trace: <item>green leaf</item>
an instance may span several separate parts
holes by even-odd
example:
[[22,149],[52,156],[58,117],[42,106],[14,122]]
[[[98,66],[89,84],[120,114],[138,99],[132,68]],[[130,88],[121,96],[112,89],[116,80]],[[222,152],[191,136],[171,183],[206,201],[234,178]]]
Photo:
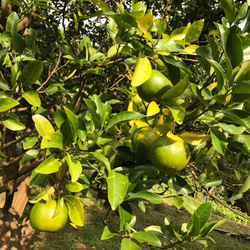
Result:
[[240,194],[244,193],[250,189],[250,172],[249,170],[248,175],[239,191],[236,193]]
[[61,150],[63,150],[63,135],[59,132],[61,131],[56,131],[56,132],[44,136],[41,143],[41,149],[46,148],[57,148]]
[[213,187],[218,186],[222,184],[222,178],[220,177],[214,177],[210,179],[206,182],[205,186],[208,187]]
[[131,194],[130,195],[128,199],[127,197],[128,202],[130,200],[145,200],[155,204],[158,204],[164,202],[164,199],[159,195],[151,192],[145,191],[139,191],[139,192]]
[[83,206],[79,199],[71,195],[67,195],[63,197],[63,198],[68,208],[69,212],[69,218],[72,223],[80,227],[84,226],[84,211]]
[[192,191],[189,186],[185,179],[180,176],[175,176],[174,178],[170,178],[166,184],[172,189],[180,194],[187,194],[192,193]]
[[65,188],[66,187],[68,191],[76,193],[82,191],[83,189],[87,189],[89,187],[86,185],[84,185],[78,182],[67,181],[65,184]]
[[90,152],[89,154],[93,157],[106,168],[107,172],[109,173],[111,170],[110,162],[108,160],[104,155],[98,152]]
[[41,200],[45,200],[45,201],[50,199],[51,197],[51,196],[55,191],[54,187],[51,187],[47,190],[45,190],[43,191],[31,200],[28,201],[31,203],[36,203],[40,201]]
[[200,223],[200,227],[202,228],[208,221],[211,215],[212,211],[212,206],[211,202],[206,202],[202,204],[197,208],[196,213],[196,214],[198,218]]
[[17,32],[17,28],[19,23],[19,18],[16,12],[12,12],[8,17],[7,19],[6,30],[8,32]]
[[138,112],[130,111],[123,111],[118,114],[115,114],[111,119],[108,124],[107,129],[109,129],[115,125],[119,123],[128,121],[133,120],[140,119],[145,117],[146,116]]
[[111,111],[111,107],[110,103],[106,102],[103,105],[101,113],[101,128],[104,128],[102,127],[107,126],[108,123],[110,118]]
[[162,37],[161,36],[165,31],[167,26],[166,21],[166,20],[162,18],[158,18],[154,20],[157,30],[157,31],[158,38]]
[[136,244],[135,242],[128,238],[124,238],[121,243],[121,250],[141,250],[141,247]]
[[27,161],[32,160],[37,158],[39,154],[39,151],[35,149],[31,149],[27,151],[26,151],[19,163],[21,164]]
[[35,170],[36,173],[45,174],[49,174],[53,173],[58,172],[60,165],[59,160],[52,155],[51,156],[42,162]]
[[215,60],[207,59],[207,60],[214,69],[216,75],[217,81],[217,88],[219,92],[222,88],[223,88],[225,79],[225,74],[223,69],[221,65],[217,62]]
[[225,135],[217,129],[216,128],[212,128],[212,130],[210,131],[212,142],[215,148],[220,154],[224,155],[226,147],[228,143]]
[[164,39],[160,39],[157,45],[156,46],[155,52],[156,52],[160,54],[164,54],[166,52],[183,52],[184,50],[182,46],[177,43],[172,39],[168,38]]
[[[249,60],[244,62],[243,62],[241,66],[239,71],[237,73],[235,77],[236,87],[242,82],[249,82],[250,80],[250,62]],[[246,90],[247,92],[247,89]]]
[[113,170],[112,169],[109,173],[108,177],[106,178],[108,187],[108,199],[110,203],[112,210],[115,210],[123,201],[127,191],[128,185],[128,180],[127,176],[124,175],[116,172]]
[[191,43],[197,40],[198,40],[203,29],[204,23],[204,19],[200,19],[202,20],[195,21],[194,24],[193,22],[187,32],[185,39],[185,43]]
[[35,60],[30,62],[24,67],[24,68],[21,73],[21,74],[18,79],[19,83],[20,82],[25,86],[30,86],[33,84],[38,80],[40,76],[43,71],[43,65],[41,61],[39,60]]
[[28,92],[24,92],[22,95],[22,96],[27,102],[33,106],[38,107],[42,106],[41,105],[41,101],[39,95],[36,91],[26,91]]
[[132,238],[140,242],[140,243],[144,243],[144,242],[150,245],[160,247],[162,245],[161,242],[156,235],[150,232],[137,232],[132,234]]
[[20,104],[19,103],[19,102],[9,97],[4,97],[6,98],[0,98],[0,112],[3,112],[8,110]]
[[153,116],[159,113],[160,111],[160,109],[158,105],[155,101],[151,101],[153,102],[150,102],[147,108],[147,116]]
[[101,127],[101,119],[100,114],[97,113],[96,109],[97,109],[96,105],[92,100],[84,99],[85,102],[91,115],[93,123],[94,123],[96,129],[100,129]]
[[140,55],[138,59],[137,65],[136,66],[135,71],[132,78],[131,85],[135,87],[137,87],[139,86],[149,79],[151,75],[152,69],[151,64],[148,58],[145,55],[144,57]]
[[65,113],[68,119],[68,121],[72,130],[74,131],[74,137],[73,141],[75,142],[77,137],[78,123],[78,118],[71,110],[66,107],[64,107]]
[[168,106],[169,110],[170,110],[172,115],[173,115],[174,119],[176,122],[177,123],[180,125],[182,124],[185,117],[185,112],[186,112],[185,108],[184,108],[180,106]]
[[201,230],[200,235],[203,237],[210,233],[211,231],[220,226],[226,222],[228,221],[225,218],[224,220],[218,221],[212,221],[205,224]]
[[4,159],[9,158],[7,156],[0,151],[0,159]]
[[184,78],[173,87],[166,92],[161,98],[161,100],[163,100],[164,102],[164,100],[178,97],[186,90],[189,84],[189,76],[187,76],[189,75],[185,76],[185,78]]
[[127,230],[131,228],[127,228],[127,226],[131,221],[133,217],[132,212],[131,205],[130,207],[129,202],[122,202],[124,203],[120,204],[119,208],[120,224],[120,230]]
[[65,159],[67,163],[69,168],[69,172],[71,177],[71,181],[74,182],[76,182],[78,179],[82,172],[82,166],[80,162],[73,159],[71,155],[68,152],[67,154],[64,159]]
[[50,122],[43,116],[39,114],[35,114],[37,115],[32,116],[32,118],[35,124],[35,126],[37,130],[40,135],[40,136],[44,137],[46,135],[54,133],[54,129]]
[[242,45],[241,41],[237,34],[237,30],[238,28],[237,26],[233,26],[226,31],[223,37],[224,39],[224,44],[226,52],[227,55],[230,61],[233,68],[233,69],[241,63],[242,63],[243,58],[243,54]]
[[225,114],[225,118],[229,119],[229,120],[235,124],[237,124],[244,127],[248,129],[250,129],[250,122],[249,113],[242,110],[235,109],[233,110],[222,110],[223,114]]
[[234,0],[219,0],[224,11],[227,19],[228,19],[229,23],[232,24],[235,18],[236,9],[235,6]]
[[10,116],[6,116],[1,119],[1,120],[4,125],[5,126],[10,130],[14,131],[18,131],[23,130],[27,127],[26,126],[15,118]]
[[110,226],[105,226],[101,237],[101,240],[106,240],[111,238],[117,235],[119,233],[117,232],[116,232],[113,230],[108,227]]
[[195,211],[194,213],[189,220],[187,225],[187,229],[190,235],[194,236],[198,236],[200,233],[200,222],[198,217]]
[[[2,78],[0,76],[0,89],[5,90],[9,90],[10,88],[8,82],[7,82]],[[1,37],[0,39],[1,41]]]

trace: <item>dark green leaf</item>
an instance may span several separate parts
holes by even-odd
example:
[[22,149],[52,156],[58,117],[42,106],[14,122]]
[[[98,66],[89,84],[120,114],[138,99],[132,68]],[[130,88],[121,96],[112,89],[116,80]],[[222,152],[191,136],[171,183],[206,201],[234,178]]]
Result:
[[232,24],[234,20],[235,16],[236,9],[235,6],[234,0],[219,0],[223,9],[228,20],[230,24]]
[[228,144],[226,136],[216,128],[212,128],[212,130],[210,131],[212,142],[215,148],[220,154],[224,155],[226,147],[227,143]]
[[20,82],[25,86],[30,86],[33,84],[38,80],[40,76],[43,71],[43,65],[41,61],[39,60],[35,60],[30,62],[24,67],[24,68],[21,73],[21,74],[18,79],[19,83]]
[[184,78],[173,87],[167,91],[163,96],[162,94],[161,100],[169,99],[178,97],[185,91],[189,84],[189,77],[188,75]]
[[204,202],[206,203],[202,203],[198,208],[197,207],[196,214],[199,220],[201,229],[205,224],[206,224],[210,217],[212,212],[212,206],[211,202]]
[[120,222],[120,230],[128,230],[127,226],[131,221],[133,217],[132,212],[131,205],[130,207],[129,202],[126,202],[126,201],[121,204],[120,204],[119,208]]

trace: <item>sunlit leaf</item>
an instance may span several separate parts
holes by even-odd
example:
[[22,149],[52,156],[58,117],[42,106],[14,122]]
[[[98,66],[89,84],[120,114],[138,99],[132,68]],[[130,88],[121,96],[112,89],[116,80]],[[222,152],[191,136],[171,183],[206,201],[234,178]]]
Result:
[[156,235],[150,232],[146,232],[140,231],[142,232],[137,232],[132,234],[132,238],[135,239],[140,242],[143,243],[145,242],[149,244],[149,245],[156,246],[160,247],[162,245],[160,240],[158,239]]
[[27,102],[33,106],[40,107],[41,105],[41,101],[39,95],[36,91],[26,91],[28,92],[24,92],[22,95],[22,96]]
[[113,170],[111,170],[107,178],[108,192],[108,199],[110,203],[112,210],[115,210],[123,201],[127,191],[128,185],[128,177],[122,174],[118,173]]
[[210,135],[206,135],[190,133],[191,132],[186,132],[181,134],[180,133],[180,137],[185,141],[191,145],[199,145],[204,142],[205,142],[210,139]]
[[9,97],[4,97],[6,98],[0,98],[0,112],[3,112],[8,110],[20,104],[19,103],[19,102]]
[[35,126],[38,132],[42,137],[48,134],[50,134],[54,133],[54,129],[52,125],[51,124],[48,119],[43,116],[39,114],[37,114],[32,117],[32,118],[35,124]]
[[1,120],[4,125],[5,126],[9,129],[13,131],[16,131],[23,130],[27,127],[25,125],[15,118],[10,116],[5,116],[5,117],[1,119]]
[[63,198],[68,208],[69,214],[69,218],[71,222],[80,227],[84,226],[84,211],[83,206],[79,199],[71,195],[67,195],[63,197]]
[[153,102],[150,102],[147,108],[147,116],[153,116],[159,113],[160,111],[160,109],[158,105],[155,101],[151,101]]
[[144,83],[144,82],[150,78],[152,70],[151,64],[149,60],[146,56],[142,56],[140,55],[138,59],[137,65],[136,66],[135,71],[132,78],[131,85],[135,87],[139,86]]
[[44,174],[49,174],[54,173],[58,171],[60,166],[59,160],[52,155],[51,156],[42,162],[35,170],[37,173]]

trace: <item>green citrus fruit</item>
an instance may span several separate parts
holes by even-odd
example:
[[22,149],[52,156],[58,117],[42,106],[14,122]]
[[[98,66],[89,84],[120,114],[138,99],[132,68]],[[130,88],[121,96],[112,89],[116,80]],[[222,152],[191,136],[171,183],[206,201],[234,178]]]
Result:
[[117,166],[123,163],[124,162],[124,158],[120,155],[116,154],[115,149],[116,151],[116,148],[123,145],[121,142],[117,141],[112,141],[105,143],[103,147],[103,155],[107,158],[108,158],[112,166]]
[[133,133],[132,138],[132,146],[135,151],[137,151],[139,141],[140,142],[141,142],[145,145],[147,152],[147,157],[149,160],[150,156],[150,149],[151,145],[160,135],[158,132],[151,127],[149,126],[145,127],[140,128]]
[[65,204],[56,211],[57,203],[57,201],[51,199],[46,201],[43,200],[36,203],[35,204],[32,208],[30,214],[30,223],[31,225],[34,229],[39,231],[54,232],[61,230],[65,225],[67,223],[68,217],[68,212],[67,208]]
[[167,136],[163,135],[153,142],[151,146],[150,153],[150,157],[153,165],[162,172],[167,173],[171,173],[179,171],[183,169],[188,164],[190,157],[190,152],[188,144],[182,139],[179,137],[174,135],[170,136]]
[[159,102],[162,95],[173,86],[169,79],[165,77],[162,73],[156,70],[152,70],[152,72],[150,78],[141,85],[137,87],[137,91],[139,95],[144,101],[149,102],[154,101]]

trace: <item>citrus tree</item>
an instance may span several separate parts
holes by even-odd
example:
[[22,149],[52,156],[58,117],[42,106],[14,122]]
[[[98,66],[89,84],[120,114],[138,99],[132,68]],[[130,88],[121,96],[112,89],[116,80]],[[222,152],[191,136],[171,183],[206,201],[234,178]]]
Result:
[[[100,199],[104,199],[107,210],[118,211],[120,224],[117,229],[108,224],[103,228],[102,241],[115,237],[121,237],[121,249],[141,249],[141,242],[158,248],[169,248],[189,242],[198,242],[206,246],[208,240],[213,240],[208,233],[226,221],[209,221],[212,210],[212,202],[197,199],[197,194],[202,192],[213,199],[219,200],[211,191],[219,187],[225,187],[225,205],[244,199],[250,187],[250,178],[248,166],[250,120],[249,115],[249,0],[236,3],[232,0],[220,0],[217,4],[224,16],[212,25],[203,18],[171,27],[173,16],[168,19],[160,10],[148,8],[153,4],[134,1],[127,5],[107,3],[97,0],[87,1],[92,11],[87,11],[82,1],[2,1],[1,27],[0,124],[1,133],[0,162],[2,203],[1,214],[1,236],[5,243],[20,250],[20,219],[32,208],[28,213],[32,227],[41,231],[58,231],[68,222],[77,229],[84,227],[84,198],[89,189],[96,191]],[[191,215],[189,220],[178,226],[166,215],[163,228],[153,223],[142,230],[137,230],[134,209],[140,209],[147,214],[145,203],[159,204],[163,202],[168,196],[179,210],[183,206]],[[84,34],[80,26],[86,23],[96,25],[103,39],[95,40],[90,26]],[[30,190],[36,190],[36,195],[30,196]],[[173,10],[180,7],[173,1]],[[81,199],[77,198],[76,193],[82,195]],[[162,188],[164,192],[156,192]]]

